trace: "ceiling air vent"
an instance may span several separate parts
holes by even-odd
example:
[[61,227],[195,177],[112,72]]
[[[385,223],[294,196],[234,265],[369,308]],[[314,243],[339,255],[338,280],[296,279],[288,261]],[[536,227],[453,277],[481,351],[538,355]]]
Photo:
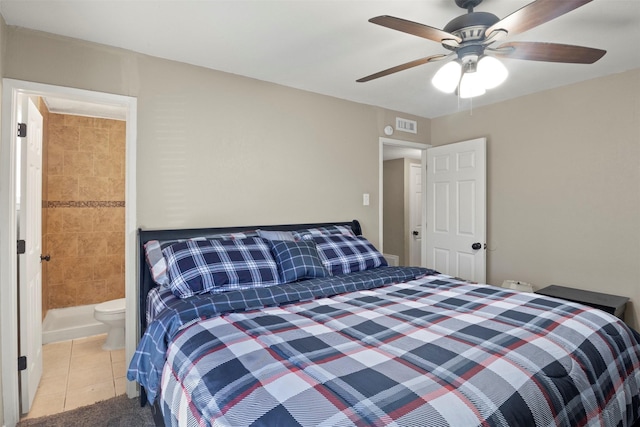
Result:
[[417,134],[417,122],[412,120],[404,119],[405,118],[396,117],[396,129],[400,131],[416,134]]

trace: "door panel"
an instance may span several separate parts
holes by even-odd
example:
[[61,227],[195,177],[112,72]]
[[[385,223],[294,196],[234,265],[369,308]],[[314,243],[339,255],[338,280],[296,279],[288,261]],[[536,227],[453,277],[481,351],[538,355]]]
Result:
[[410,166],[410,228],[410,258],[410,265],[415,266],[420,266],[422,262],[422,238],[423,234],[422,225],[423,201],[422,184],[422,165],[412,163]]
[[[484,138],[472,140],[427,149],[427,228],[426,232],[427,266],[446,274],[477,282],[486,282],[486,253],[485,249],[486,235],[486,142]],[[472,249],[473,243],[480,243],[480,249]]]
[[458,225],[458,231],[460,235],[464,235],[471,236],[475,235],[475,220],[474,222],[475,202],[476,197],[475,192],[475,181],[462,181],[458,183],[458,202],[459,206]]
[[19,238],[26,241],[26,253],[19,256],[20,273],[19,288],[19,317],[20,341],[19,348],[20,356],[27,356],[27,366],[20,374],[21,402],[21,413],[28,413],[30,409],[42,375],[42,281],[41,267],[42,241],[41,214],[42,200],[42,134],[43,118],[33,102],[25,98],[27,116],[22,118],[27,124],[27,138],[22,140],[21,187],[19,222]]
[[435,183],[433,194],[435,199],[433,208],[434,212],[433,225],[435,231],[442,233],[448,233],[450,228],[449,223],[449,217],[450,219],[449,210],[450,206],[449,199],[449,183],[443,182],[445,183]]

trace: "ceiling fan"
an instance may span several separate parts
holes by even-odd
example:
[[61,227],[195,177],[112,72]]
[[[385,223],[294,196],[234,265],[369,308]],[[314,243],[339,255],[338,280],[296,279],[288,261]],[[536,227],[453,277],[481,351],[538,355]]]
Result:
[[356,82],[366,82],[420,65],[457,56],[455,60],[449,62],[438,71],[431,82],[443,92],[452,93],[456,91],[463,98],[481,95],[486,90],[501,84],[509,73],[496,57],[539,61],[584,64],[591,64],[600,59],[606,52],[600,49],[564,44],[537,42],[507,42],[496,47],[490,46],[510,35],[519,34],[569,12],[588,3],[593,0],[536,0],[502,19],[491,13],[473,11],[483,0],[455,0],[455,4],[468,12],[453,19],[442,30],[426,25],[387,15],[371,18],[369,22],[440,43],[451,53],[433,55],[406,63],[360,78]]

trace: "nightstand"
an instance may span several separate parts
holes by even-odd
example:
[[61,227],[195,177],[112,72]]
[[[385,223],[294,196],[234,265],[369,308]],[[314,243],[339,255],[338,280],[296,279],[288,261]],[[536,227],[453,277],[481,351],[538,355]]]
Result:
[[538,294],[559,298],[597,308],[614,315],[619,318],[624,320],[624,315],[626,304],[630,298],[625,297],[589,291],[555,285],[551,285],[534,292]]

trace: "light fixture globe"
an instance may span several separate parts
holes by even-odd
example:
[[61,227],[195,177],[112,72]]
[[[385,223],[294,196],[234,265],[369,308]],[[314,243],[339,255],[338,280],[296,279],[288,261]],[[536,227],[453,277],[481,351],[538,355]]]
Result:
[[477,72],[468,72],[470,71],[464,73],[460,82],[459,89],[459,94],[460,98],[470,98],[480,96],[486,93],[485,87],[482,80],[482,76]]
[[456,61],[452,61],[447,63],[438,70],[432,79],[432,83],[436,88],[445,93],[453,93],[456,89],[458,85],[462,71],[462,67],[460,63]]
[[476,72],[479,76],[485,89],[492,89],[498,86],[504,82],[508,75],[508,71],[502,62],[494,57],[488,56],[484,56],[477,62],[477,70]]

